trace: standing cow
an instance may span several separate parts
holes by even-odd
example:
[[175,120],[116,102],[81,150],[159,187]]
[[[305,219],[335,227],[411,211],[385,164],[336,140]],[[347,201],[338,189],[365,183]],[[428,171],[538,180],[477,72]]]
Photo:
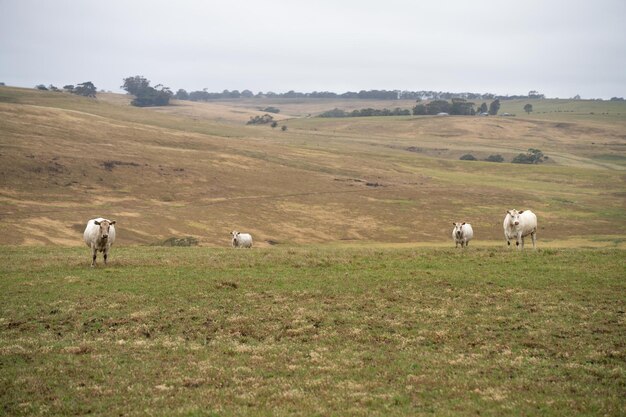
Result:
[[524,245],[524,237],[531,235],[533,248],[536,248],[537,217],[531,210],[525,210],[519,211],[512,209],[506,212],[503,224],[505,239],[509,246],[511,240],[515,239],[518,249],[523,249]]
[[452,236],[455,242],[455,247],[458,248],[459,243],[462,248],[468,246],[469,242],[473,237],[473,230],[471,224],[465,222],[461,223],[457,223],[453,222],[454,227],[452,231]]
[[84,234],[84,240],[87,246],[91,248],[92,256],[92,267],[96,266],[96,253],[99,251],[104,253],[104,264],[106,265],[109,252],[111,247],[115,240],[116,235],[114,226],[117,221],[112,221],[102,218],[96,218],[88,221]]
[[236,248],[251,248],[253,244],[252,236],[247,233],[243,233],[236,231],[231,231],[232,241],[232,246]]

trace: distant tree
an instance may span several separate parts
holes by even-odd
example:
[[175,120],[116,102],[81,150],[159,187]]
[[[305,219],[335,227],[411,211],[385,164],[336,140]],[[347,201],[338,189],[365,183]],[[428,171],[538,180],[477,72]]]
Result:
[[449,113],[450,109],[450,104],[448,101],[444,100],[434,100],[426,104],[427,112],[427,113],[431,115],[435,115],[439,113]]
[[413,109],[413,115],[426,115],[428,114],[426,106],[423,104],[417,104]]
[[499,163],[504,161],[504,158],[499,154],[495,154],[497,155],[491,155],[485,159],[485,161],[492,162],[497,162]]
[[158,88],[148,87],[144,89],[139,91],[135,99],[131,101],[132,105],[140,107],[163,106],[169,105],[169,101],[172,96],[172,92],[166,87],[160,86],[159,90]]
[[140,92],[148,88],[150,83],[145,77],[137,75],[138,76],[128,77],[124,79],[124,84],[120,87],[125,90],[130,94],[137,96]]
[[482,113],[487,113],[488,111],[488,107],[486,103],[484,101],[479,108],[479,112]]
[[626,100],[622,97],[613,97],[609,100],[612,101],[623,101]]
[[345,117],[347,116],[345,111],[337,108],[335,108],[335,109],[324,112],[319,115],[319,117],[329,117],[327,118],[334,117]]
[[91,81],[87,81],[76,85],[76,86],[72,92],[72,93],[83,96],[90,97],[96,97],[97,88],[95,86]]
[[531,90],[528,94],[528,98],[533,99],[544,99],[545,97],[545,95],[544,94],[540,94],[539,92],[535,90]]
[[169,104],[169,101],[173,94],[169,88],[159,84],[154,87],[150,87],[150,81],[143,76],[125,77],[124,83],[121,87],[131,94],[135,95],[135,99],[131,101],[131,105],[140,107],[159,106],[165,106]]
[[498,112],[500,108],[500,103],[499,99],[494,99],[496,100],[492,101],[489,107],[489,114],[492,115],[497,115]]
[[274,121],[272,116],[268,114],[263,114],[265,115],[259,116],[250,117],[250,120],[245,124],[251,125],[255,125],[268,124]]
[[37,85],[36,84],[35,88],[42,91],[47,91],[48,89],[45,85],[41,84]]
[[582,97],[578,94],[574,96],[573,99],[576,100],[580,100],[581,98]]
[[189,100],[189,95],[186,90],[182,89],[179,89],[174,96],[175,99],[182,100]]
[[464,154],[458,159],[463,160],[476,161],[477,159],[476,157],[471,154]]
[[275,107],[270,106],[265,108],[262,111],[276,114],[280,113],[280,109],[279,109]]
[[63,89],[68,92],[73,92],[74,88],[75,88],[74,85],[67,85],[63,86]]
[[271,123],[271,127],[273,128],[276,128],[278,124],[276,121],[274,121]]
[[526,154],[518,154],[512,161],[512,163],[523,164],[538,164],[542,162],[549,157],[545,156],[541,150],[532,148],[529,148]]
[[467,102],[467,100],[460,98],[452,98],[452,104],[450,107],[450,114],[457,115],[471,115],[475,114],[475,110],[473,109],[474,103],[470,102]]
[[533,108],[532,104],[526,104],[524,107],[524,111],[528,112],[526,113],[529,114],[533,111]]
[[281,128],[281,131],[286,131],[287,130],[287,126],[285,125],[284,124]]
[[241,92],[241,97],[247,98],[251,98],[254,97],[254,93],[251,91],[247,89],[246,89]]
[[61,90],[52,84],[50,84],[48,88],[49,90],[57,92],[60,92]]
[[5,86],[6,84],[4,82],[0,82],[0,86]]

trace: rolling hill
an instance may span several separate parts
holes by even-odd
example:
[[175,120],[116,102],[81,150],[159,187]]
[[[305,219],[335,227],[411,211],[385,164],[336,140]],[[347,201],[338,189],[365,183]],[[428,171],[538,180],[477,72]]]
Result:
[[[118,221],[118,244],[157,244],[171,237],[194,236],[205,246],[229,246],[229,232],[234,229],[251,232],[259,246],[278,244],[342,243],[413,244],[450,244],[451,221],[472,221],[478,244],[502,244],[502,215],[507,208],[532,208],[538,215],[540,245],[590,246],[625,245],[626,103],[558,100],[531,101],[535,111],[527,116],[522,109],[526,101],[504,101],[500,112],[516,113],[517,117],[438,117],[416,116],[326,119],[311,116],[333,108],[396,107],[411,108],[412,102],[253,99],[197,103],[178,101],[165,108],[134,108],[126,95],[102,94],[94,100],[61,93],[0,86],[0,244],[33,245],[82,245],[82,231],[87,220],[100,215]],[[247,126],[245,122],[269,104],[282,110],[275,118],[286,131],[265,126]],[[539,148],[550,158],[542,165],[517,165],[507,161],[530,148]],[[500,153],[507,163],[458,160],[466,152],[481,159]]]

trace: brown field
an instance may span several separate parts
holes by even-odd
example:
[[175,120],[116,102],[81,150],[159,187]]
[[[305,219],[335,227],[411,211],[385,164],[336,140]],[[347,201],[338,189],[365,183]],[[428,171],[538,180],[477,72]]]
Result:
[[[521,110],[526,101],[504,102],[501,111],[516,113],[517,117],[394,117],[323,119],[309,116],[334,108],[411,108],[412,102],[344,100],[227,100],[205,103],[174,101],[173,107],[145,109],[131,107],[127,96],[103,93],[95,100],[59,93],[0,87],[0,244],[35,245],[81,245],[83,224],[90,218],[102,216],[118,220],[118,245],[158,243],[170,237],[195,236],[203,246],[227,246],[231,229],[245,230],[253,234],[257,245],[322,243],[406,245],[425,244],[449,244],[450,222],[460,220],[472,222],[478,245],[501,244],[503,212],[509,208],[532,208],[540,217],[539,244],[547,246],[625,246],[626,103],[553,100],[532,101],[536,111],[528,116]],[[268,105],[280,108],[279,125],[289,126],[285,132],[265,126],[246,126],[244,122]],[[508,163],[514,156],[530,147],[541,149],[549,158],[545,164],[531,166]],[[459,161],[466,152],[481,158],[500,153],[507,163]]]

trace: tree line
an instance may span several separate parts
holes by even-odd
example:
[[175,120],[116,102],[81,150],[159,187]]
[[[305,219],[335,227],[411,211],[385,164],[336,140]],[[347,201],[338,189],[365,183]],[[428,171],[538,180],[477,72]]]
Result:
[[35,86],[36,89],[44,91],[67,92],[87,97],[95,97],[97,90],[94,84],[90,80],[76,85],[65,85],[61,89],[57,87],[52,84],[46,87],[45,85],[41,84]]
[[380,109],[366,108],[358,110],[346,111],[336,108],[335,109],[324,112],[319,115],[319,117],[329,118],[354,117],[388,116],[398,116],[411,115],[411,111],[407,109],[396,108],[392,110],[385,108],[381,110]]
[[210,92],[206,89],[188,92],[181,88],[174,94],[174,98],[181,100],[204,101],[223,99],[254,98],[330,98],[355,99],[400,100],[413,100],[422,101],[462,99],[469,100],[477,100],[537,99],[545,98],[545,96],[535,91],[530,91],[528,95],[505,96],[488,93],[473,93],[465,92],[461,93],[429,91],[425,90],[419,91],[393,90],[362,90],[357,92],[351,91],[340,93],[326,91],[298,92],[293,90],[283,93],[276,93],[271,91],[265,92],[260,91],[255,94],[250,90],[224,90],[220,92]]

